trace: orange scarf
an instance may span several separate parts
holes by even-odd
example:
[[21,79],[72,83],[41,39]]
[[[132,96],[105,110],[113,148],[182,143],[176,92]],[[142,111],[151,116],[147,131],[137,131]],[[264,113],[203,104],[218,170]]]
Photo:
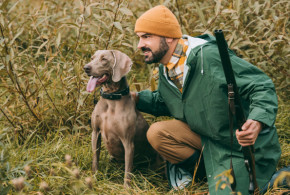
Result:
[[188,41],[187,39],[183,39],[181,38],[178,43],[168,64],[166,65],[165,65],[169,79],[173,82],[180,91],[182,94],[183,82],[184,64],[186,60],[187,56],[186,57],[186,52],[188,48]]

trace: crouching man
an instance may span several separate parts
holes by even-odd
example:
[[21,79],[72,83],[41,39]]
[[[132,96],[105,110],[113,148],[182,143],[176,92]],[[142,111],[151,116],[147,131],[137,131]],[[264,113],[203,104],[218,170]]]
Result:
[[[255,153],[256,178],[258,186],[261,190],[269,180],[275,171],[281,152],[276,129],[274,125],[277,109],[277,98],[273,83],[270,78],[255,66],[239,58],[231,52],[230,56],[243,106],[248,120],[243,126],[241,131],[235,131],[232,155],[231,150],[229,127],[227,95],[227,86],[215,38],[210,35],[203,35],[196,37],[182,35],[180,26],[174,14],[164,6],[160,5],[149,10],[139,17],[135,26],[135,31],[139,38],[138,49],[143,51],[146,63],[160,63],[159,70],[159,79],[158,90],[152,92],[147,90],[134,94],[137,107],[140,111],[152,114],[156,116],[173,116],[174,120],[163,121],[152,124],[147,133],[148,140],[155,150],[167,160],[168,177],[171,187],[178,189],[182,189],[191,183],[194,168],[202,152],[203,160],[200,164],[205,166],[206,174],[202,170],[202,166],[198,172],[199,179],[204,174],[208,182],[210,194],[230,194],[229,189],[215,191],[216,180],[215,176],[230,168],[230,158],[232,157],[237,186],[236,190],[244,194],[248,194],[249,176],[245,166],[241,146],[254,145]],[[237,124],[233,125],[237,130]]]

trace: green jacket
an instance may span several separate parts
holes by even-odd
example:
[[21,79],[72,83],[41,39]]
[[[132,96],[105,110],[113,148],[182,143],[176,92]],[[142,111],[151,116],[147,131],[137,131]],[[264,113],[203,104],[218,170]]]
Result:
[[[189,48],[187,52],[187,59],[185,67],[183,93],[180,93],[178,89],[168,81],[164,72],[164,66],[160,63],[159,70],[159,77],[158,90],[153,92],[147,90],[139,92],[139,100],[137,107],[140,111],[152,114],[156,116],[167,115],[186,122],[194,132],[198,133],[201,137],[204,148],[203,152],[210,194],[230,194],[229,189],[221,190],[216,190],[215,186],[217,181],[215,177],[224,171],[230,169],[230,158],[231,154],[227,96],[227,86],[216,42],[214,37],[209,35],[203,35],[195,38],[188,36],[189,42]],[[263,187],[275,171],[281,152],[276,129],[274,125],[277,109],[277,98],[273,83],[269,77],[256,67],[240,58],[236,56],[233,52],[229,50],[230,56],[241,98],[247,118],[262,122],[265,126],[259,135],[254,146],[255,150],[256,172],[259,188]],[[249,176],[244,164],[243,154],[234,134],[233,159],[233,165],[235,173],[237,185],[236,191],[240,191],[244,195],[248,193]],[[235,124],[234,130],[238,128]],[[195,41],[200,42],[195,45]]]

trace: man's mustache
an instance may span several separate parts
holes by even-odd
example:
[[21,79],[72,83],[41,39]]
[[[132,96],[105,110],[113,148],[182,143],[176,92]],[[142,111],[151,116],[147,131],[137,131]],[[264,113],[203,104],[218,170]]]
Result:
[[150,48],[146,47],[142,47],[141,49],[143,52],[148,51],[152,52],[152,50]]

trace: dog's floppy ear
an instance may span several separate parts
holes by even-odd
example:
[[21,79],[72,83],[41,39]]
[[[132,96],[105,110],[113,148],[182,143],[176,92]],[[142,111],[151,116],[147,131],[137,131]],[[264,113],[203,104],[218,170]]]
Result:
[[126,75],[130,70],[133,64],[130,58],[125,54],[117,50],[111,50],[112,53],[115,59],[115,62],[113,66],[113,72],[112,79],[115,83],[116,82],[120,81],[122,77]]

